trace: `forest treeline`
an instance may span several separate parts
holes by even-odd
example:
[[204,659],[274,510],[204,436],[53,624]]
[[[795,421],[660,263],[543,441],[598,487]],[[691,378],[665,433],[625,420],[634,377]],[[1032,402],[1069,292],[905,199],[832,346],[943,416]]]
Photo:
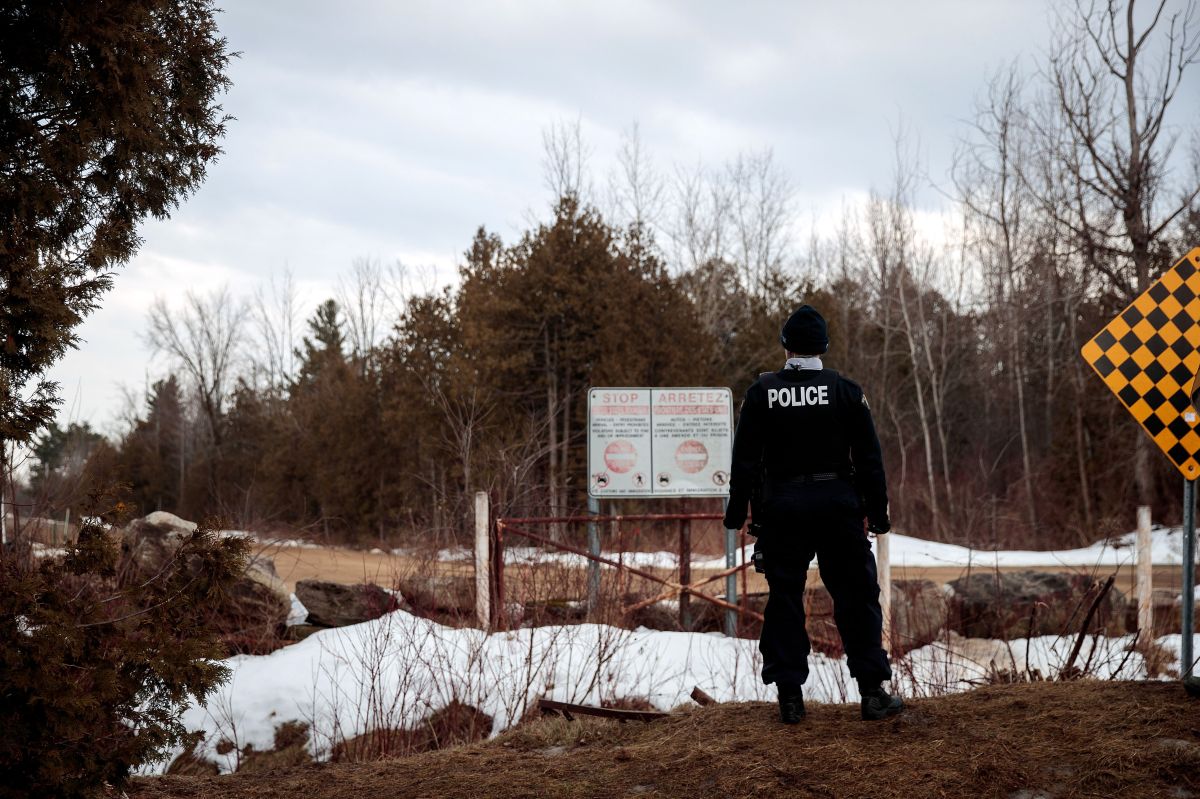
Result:
[[1130,528],[1137,503],[1151,504],[1158,520],[1179,517],[1179,477],[1078,355],[1082,344],[1166,268],[1200,242],[1200,131],[1193,120],[1169,114],[1196,54],[1196,16],[1161,14],[1136,26],[1118,6],[1086,7],[1059,21],[1055,50],[1036,69],[1004,71],[986,86],[941,190],[946,210],[935,221],[917,205],[927,182],[903,135],[896,138],[896,171],[866,201],[849,204],[835,223],[803,236],[789,180],[767,150],[746,154],[718,167],[660,169],[631,131],[605,179],[592,175],[578,125],[556,125],[546,133],[546,178],[553,201],[544,217],[511,241],[480,227],[462,256],[457,280],[449,287],[413,292],[399,270],[359,260],[335,297],[303,310],[288,279],[250,300],[219,292],[150,308],[146,337],[173,369],[151,388],[117,440],[106,440],[85,426],[52,429],[38,441],[28,494],[48,514],[80,501],[88,485],[102,479],[124,481],[141,510],[165,509],[190,518],[221,515],[231,524],[285,526],[395,544],[415,539],[467,540],[473,492],[488,490],[498,514],[579,512],[586,504],[586,392],[590,386],[730,386],[738,397],[760,372],[782,366],[778,327],[797,305],[811,302],[829,321],[832,344],[825,363],[864,385],[883,445],[897,530],[945,540],[1014,546],[1070,546]]

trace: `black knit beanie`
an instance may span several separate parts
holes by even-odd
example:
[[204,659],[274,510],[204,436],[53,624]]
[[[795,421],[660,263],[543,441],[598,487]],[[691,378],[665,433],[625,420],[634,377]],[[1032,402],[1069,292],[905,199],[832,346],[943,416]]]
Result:
[[808,305],[803,305],[791,315],[784,325],[780,337],[781,344],[790,352],[803,355],[818,355],[826,352],[829,345],[827,326],[825,320],[815,309]]

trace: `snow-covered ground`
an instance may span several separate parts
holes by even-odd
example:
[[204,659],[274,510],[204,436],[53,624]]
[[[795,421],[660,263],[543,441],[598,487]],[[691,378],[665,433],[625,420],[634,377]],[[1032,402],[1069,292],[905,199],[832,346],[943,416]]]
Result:
[[[662,711],[685,703],[696,685],[720,701],[770,700],[774,692],[760,681],[757,642],[715,634],[630,630],[592,624],[535,628],[488,634],[480,630],[449,628],[398,610],[373,622],[324,631],[267,656],[238,656],[227,661],[233,674],[204,707],[192,706],[183,717],[187,728],[207,733],[198,753],[229,771],[235,767],[236,752],[217,755],[217,744],[224,739],[239,747],[271,748],[276,725],[292,719],[309,723],[314,756],[324,758],[336,742],[377,727],[411,727],[454,699],[477,707],[494,718],[493,734],[513,725],[541,697],[592,704],[640,696]],[[1027,668],[1053,678],[1065,661],[1073,640],[1053,636],[1006,642],[952,637],[949,641],[917,649],[895,664],[894,687],[909,698],[963,690],[992,670],[1025,672]],[[1132,637],[1087,639],[1078,662],[1097,677],[1137,679],[1147,676],[1142,655],[1126,651]],[[819,702],[857,701],[857,692],[844,661],[813,653],[806,697]],[[1158,639],[1177,659],[1181,636]]]

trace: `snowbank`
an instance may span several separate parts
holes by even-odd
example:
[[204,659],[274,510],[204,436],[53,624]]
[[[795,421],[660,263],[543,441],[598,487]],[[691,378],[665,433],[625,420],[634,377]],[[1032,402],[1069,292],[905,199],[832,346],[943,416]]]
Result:
[[[314,757],[325,758],[335,743],[375,727],[409,728],[454,699],[480,708],[494,719],[493,735],[517,722],[540,697],[592,704],[639,696],[663,711],[684,703],[697,685],[720,701],[770,700],[774,691],[760,682],[757,641],[711,634],[622,629],[594,624],[534,628],[491,634],[474,629],[454,629],[398,611],[367,623],[323,631],[267,656],[239,656],[226,661],[233,674],[204,707],[192,706],[183,716],[187,728],[207,733],[198,753],[232,771],[237,753],[218,755],[215,748],[223,738],[240,747],[271,748],[276,725],[292,719],[310,724]],[[992,670],[1023,672],[1028,668],[1052,677],[1065,662],[1072,640],[1053,637],[1007,642],[951,637],[949,642],[922,647],[896,664],[894,684],[906,696],[924,696],[962,690]],[[1126,651],[1131,637],[1086,640],[1079,662],[1099,677],[1136,679],[1147,675],[1141,656]],[[857,692],[844,661],[813,653],[806,697],[823,702],[857,701]],[[1160,640],[1178,658],[1179,635]]]
[[[1131,532],[1116,538],[1098,542],[1084,548],[1052,551],[998,551],[971,549],[954,545],[932,542],[908,536],[892,534],[890,554],[893,565],[908,566],[962,566],[971,565],[985,567],[1003,566],[1022,567],[1065,566],[1071,567],[1132,565],[1136,557],[1136,533]],[[1182,528],[1155,527],[1151,532],[1151,555],[1155,565],[1182,565]]]

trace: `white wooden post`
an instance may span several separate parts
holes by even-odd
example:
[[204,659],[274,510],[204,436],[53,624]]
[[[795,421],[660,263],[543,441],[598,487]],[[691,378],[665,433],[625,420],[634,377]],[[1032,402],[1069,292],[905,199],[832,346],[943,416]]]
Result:
[[891,652],[892,616],[892,586],[890,562],[890,534],[876,536],[876,553],[878,577],[880,588],[880,606],[883,620],[882,639],[885,650]]
[[1138,621],[1139,641],[1145,646],[1153,637],[1152,574],[1151,539],[1151,509],[1147,506],[1139,506],[1137,512],[1138,525],[1137,531],[1136,580],[1135,589],[1138,611]]
[[490,624],[490,587],[489,572],[490,566],[489,499],[487,493],[482,491],[475,494],[475,572],[476,614],[479,625],[486,630]]

